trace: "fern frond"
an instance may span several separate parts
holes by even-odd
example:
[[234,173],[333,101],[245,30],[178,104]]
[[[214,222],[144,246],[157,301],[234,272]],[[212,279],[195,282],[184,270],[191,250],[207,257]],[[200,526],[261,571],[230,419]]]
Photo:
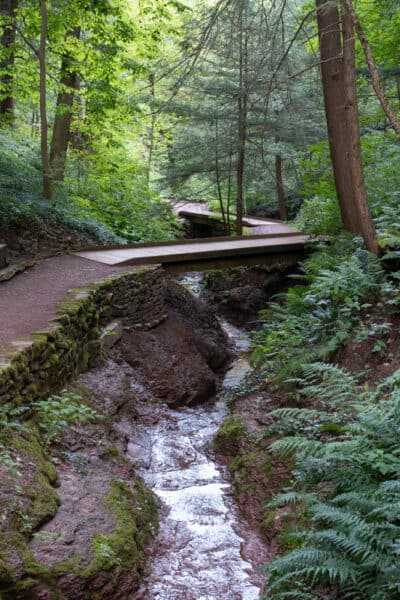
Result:
[[[357,570],[354,564],[347,560],[340,554],[333,551],[322,550],[314,547],[310,547],[293,551],[288,554],[273,561],[269,586],[270,590],[278,589],[284,583],[294,577],[303,578],[314,585],[316,581],[324,581],[332,584],[339,583],[343,585],[347,582],[356,580]],[[279,572],[279,576],[275,577],[275,572]]]
[[350,560],[359,559],[367,560],[372,554],[369,544],[355,538],[347,533],[343,533],[334,529],[324,529],[326,530],[312,532],[309,536],[309,542],[313,545],[320,547],[328,548],[330,547],[336,551],[345,553]]
[[358,534],[365,533],[369,534],[371,531],[371,524],[365,521],[361,516],[326,503],[318,502],[310,507],[309,509],[312,515],[313,520],[331,524],[335,524],[336,527],[340,526],[340,530],[346,530],[351,531],[355,529],[360,533]]
[[283,456],[289,456],[299,452],[306,456],[310,454],[317,454],[321,449],[323,445],[322,443],[315,440],[311,440],[301,437],[292,437],[288,436],[274,442],[270,446],[271,450],[280,454]]
[[284,505],[297,504],[303,502],[312,502],[316,500],[316,496],[312,494],[308,494],[294,491],[283,493],[276,496],[269,502],[268,501],[267,507],[272,508],[277,508]]

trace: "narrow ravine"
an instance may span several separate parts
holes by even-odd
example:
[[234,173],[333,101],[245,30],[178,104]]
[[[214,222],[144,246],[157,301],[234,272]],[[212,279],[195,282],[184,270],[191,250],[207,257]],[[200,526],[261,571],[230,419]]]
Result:
[[[249,369],[247,358],[249,343],[244,333],[222,320],[221,325],[237,345],[237,356],[224,378],[222,389],[217,398],[204,405],[174,409],[166,407],[162,418],[145,427],[144,459],[138,472],[160,500],[160,532],[155,542],[142,588],[134,599],[185,600],[255,600],[261,597],[261,584],[255,568],[249,561],[246,554],[245,527],[240,522],[225,469],[216,463],[211,450],[212,442],[219,427],[228,413],[225,400],[229,390],[238,384]],[[250,545],[259,544],[254,533]],[[137,452],[135,448],[135,460],[137,464]],[[130,445],[126,457],[130,456]]]

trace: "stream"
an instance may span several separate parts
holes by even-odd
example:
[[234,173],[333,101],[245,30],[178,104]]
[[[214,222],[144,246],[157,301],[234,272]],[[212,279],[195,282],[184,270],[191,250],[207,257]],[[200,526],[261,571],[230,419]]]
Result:
[[[138,463],[138,472],[159,499],[161,504],[159,533],[155,541],[141,590],[134,596],[134,600],[256,600],[260,598],[262,584],[247,556],[246,547],[257,548],[261,543],[255,533],[248,532],[239,519],[225,468],[217,464],[209,448],[222,422],[228,413],[225,400],[231,389],[238,385],[249,369],[248,361],[249,343],[244,332],[221,319],[221,325],[236,344],[237,356],[224,378],[222,389],[218,396],[207,404],[176,409],[165,407],[161,419],[147,424],[143,430],[144,442],[139,442],[145,450],[145,459]],[[135,448],[128,444],[127,457],[137,457],[137,441]],[[184,282],[196,294],[195,284],[198,280],[195,276],[194,281]]]

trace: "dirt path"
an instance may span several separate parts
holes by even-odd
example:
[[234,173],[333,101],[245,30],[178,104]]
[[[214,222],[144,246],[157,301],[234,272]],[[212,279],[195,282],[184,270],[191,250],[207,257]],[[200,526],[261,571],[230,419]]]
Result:
[[74,256],[64,255],[47,259],[30,269],[8,281],[0,283],[0,354],[10,342],[27,338],[34,332],[44,327],[49,320],[56,317],[58,304],[63,300],[69,291],[105,278],[115,273],[134,270],[134,267],[118,267],[106,265]]

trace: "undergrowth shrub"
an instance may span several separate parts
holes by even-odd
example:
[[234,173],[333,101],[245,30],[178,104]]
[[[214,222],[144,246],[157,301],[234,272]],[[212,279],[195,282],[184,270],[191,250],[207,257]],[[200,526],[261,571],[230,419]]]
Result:
[[82,397],[65,389],[58,394],[50,397],[44,400],[40,400],[33,403],[35,411],[35,419],[42,434],[46,446],[57,440],[62,431],[66,429],[67,427],[78,423],[84,425],[90,422],[102,419],[102,416],[84,403]]
[[339,238],[331,247],[322,247],[319,252],[314,253],[303,265],[303,274],[298,277],[305,285],[296,285],[288,290],[281,303],[276,302],[260,313],[262,326],[255,336],[256,349],[252,356],[252,364],[263,364],[275,372],[279,382],[295,375],[302,365],[318,360],[325,360],[341,345],[347,341],[355,324],[360,317],[360,312],[369,301],[384,289],[385,283],[383,272],[378,260],[364,249],[358,239]]
[[118,145],[110,146],[101,142],[92,147],[92,152],[76,152],[72,154],[69,164],[68,175],[66,179],[69,195],[74,201],[77,211],[84,217],[94,219],[106,226],[118,235],[131,242],[141,242],[174,239],[179,229],[176,218],[168,204],[160,200],[159,196],[150,190],[147,181],[147,165],[129,155],[124,147]]
[[292,506],[294,511],[305,511],[309,524],[309,528],[293,531],[291,535],[295,549],[277,558],[268,566],[269,580],[265,600],[273,600],[338,598],[352,600],[394,600],[400,597],[400,370],[385,380],[373,391],[359,386],[354,378],[335,366],[319,363],[305,367],[301,394],[315,399],[314,409],[288,408],[275,411],[274,415],[278,420],[274,427],[282,434],[288,434],[271,445],[271,451],[293,457],[295,461],[292,486],[284,493],[274,498],[269,507]]
[[0,228],[9,231],[14,231],[18,234],[25,229],[30,229],[33,223],[41,227],[54,225],[63,227],[79,234],[92,236],[104,243],[116,243],[122,240],[109,229],[93,219],[79,215],[73,202],[69,201],[65,189],[60,186],[56,189],[55,202],[49,202],[43,199],[42,192],[42,180],[40,162],[35,144],[18,138],[15,132],[13,137],[6,130],[0,130]]
[[[361,139],[363,164],[366,185],[371,212],[376,225],[378,241],[381,248],[394,254],[390,258],[400,258],[400,213],[399,209],[400,191],[400,171],[397,166],[399,159],[399,140],[394,132],[389,130],[384,132],[365,132]],[[331,165],[328,143],[324,141],[315,144],[309,148],[307,155],[300,160],[300,166],[303,173],[303,193],[304,201],[297,218],[297,226],[302,230],[313,235],[329,235],[337,233],[342,227]]]
[[13,232],[22,237],[28,232],[27,238],[34,227],[50,234],[53,226],[69,231],[86,243],[88,237],[100,243],[124,243],[128,241],[153,241],[173,238],[177,230],[176,220],[170,208],[155,194],[149,193],[143,167],[127,159],[121,149],[105,151],[98,147],[97,152],[86,153],[69,160],[68,174],[64,182],[53,185],[53,202],[46,201],[42,195],[42,174],[37,142],[28,139],[15,131],[0,130],[0,231]]

